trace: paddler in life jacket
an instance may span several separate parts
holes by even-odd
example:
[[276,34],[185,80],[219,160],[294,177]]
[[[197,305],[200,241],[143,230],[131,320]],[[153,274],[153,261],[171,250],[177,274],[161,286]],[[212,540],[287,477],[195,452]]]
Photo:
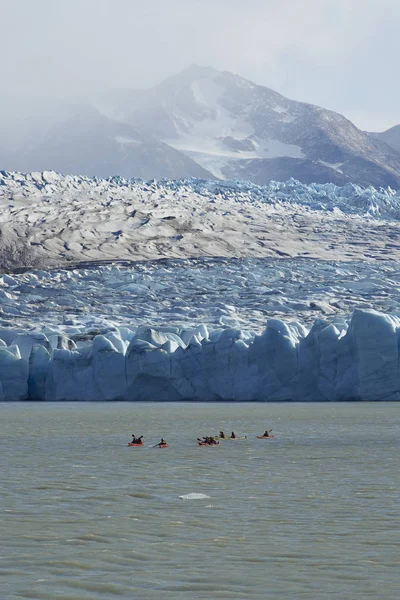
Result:
[[162,438],[159,444],[159,446],[163,445],[167,445],[167,442],[163,439],[165,438]]
[[138,438],[133,434],[132,435],[132,442],[130,443],[137,444],[141,444],[144,442],[142,441],[143,435]]
[[221,430],[219,433],[219,437],[223,439],[225,439],[225,435],[223,431]]
[[265,431],[262,436],[263,437],[270,437],[268,430],[265,430]]
[[232,430],[230,438],[232,439],[236,439],[236,436],[234,432]]

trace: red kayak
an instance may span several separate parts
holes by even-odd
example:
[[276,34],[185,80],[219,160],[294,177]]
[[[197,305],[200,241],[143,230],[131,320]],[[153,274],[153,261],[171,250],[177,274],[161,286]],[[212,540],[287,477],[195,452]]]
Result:
[[272,435],[268,435],[270,436],[255,436],[259,439],[270,439],[275,437]]
[[168,444],[157,444],[156,447],[161,448],[168,448]]
[[141,446],[145,445],[144,444],[143,442],[139,443],[134,443],[130,442],[126,445],[134,447]]

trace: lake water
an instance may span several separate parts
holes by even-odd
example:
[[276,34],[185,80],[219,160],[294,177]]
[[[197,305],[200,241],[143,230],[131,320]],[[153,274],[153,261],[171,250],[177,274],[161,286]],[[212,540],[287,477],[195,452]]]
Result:
[[[400,403],[309,404],[213,403],[162,404],[0,403],[1,486],[0,557],[0,597],[6,600],[26,598],[42,600],[187,599],[398,599],[400,594]],[[248,436],[247,440],[221,442],[218,447],[198,447],[195,437],[217,433],[221,429]],[[132,432],[145,438],[144,448],[126,447]],[[272,426],[275,439],[257,440],[256,436]],[[170,445],[168,449],[150,448],[164,436]]]

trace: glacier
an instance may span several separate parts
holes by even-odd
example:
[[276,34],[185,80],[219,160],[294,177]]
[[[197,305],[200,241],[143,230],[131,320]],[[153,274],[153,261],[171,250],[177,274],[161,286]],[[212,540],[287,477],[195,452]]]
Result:
[[186,196],[190,194],[212,200],[220,197],[239,203],[262,203],[272,205],[280,205],[289,203],[298,207],[302,206],[312,210],[332,211],[336,210],[346,214],[361,215],[381,219],[400,220],[400,191],[387,187],[377,188],[350,183],[341,186],[331,183],[316,183],[306,184],[294,179],[286,181],[272,181],[264,185],[258,185],[246,180],[233,179],[221,181],[193,178],[151,180],[147,181],[137,178],[127,179],[117,175],[106,178],[61,174],[51,171],[23,173],[0,170],[0,202],[18,206],[24,198],[28,204],[32,200],[37,201],[58,202],[63,194],[72,193],[90,193],[99,198],[107,194],[114,199],[116,194],[138,196],[146,191],[163,198],[163,194],[174,193]]
[[27,174],[0,172],[0,255],[2,259],[0,282],[0,400],[130,400],[248,400],[269,401],[398,400],[399,388],[400,243],[400,192],[352,185],[302,184],[294,180],[261,186],[241,181],[220,182],[199,180],[155,181],[89,178],[48,172]]
[[400,261],[400,193],[388,188],[377,189],[348,184],[342,187],[331,184],[302,184],[295,180],[260,186],[241,181],[211,181],[196,179],[174,181],[166,180],[155,181],[127,180],[120,177],[101,179],[68,175],[64,176],[51,172],[23,174],[2,172],[0,178],[0,270],[7,271],[58,268],[102,262],[178,259],[205,257],[247,258],[252,257],[322,259],[327,260]]
[[309,329],[296,321],[286,323],[279,319],[267,319],[265,329],[259,334],[233,328],[209,330],[205,324],[184,328],[165,325],[157,328],[141,325],[133,329],[123,326],[98,335],[78,331],[67,333],[48,329],[47,333],[0,328],[0,401],[32,400],[49,401],[179,401],[186,400],[209,401],[382,401],[400,400],[400,318],[369,309],[355,309],[350,320],[339,327],[322,319],[317,319]]

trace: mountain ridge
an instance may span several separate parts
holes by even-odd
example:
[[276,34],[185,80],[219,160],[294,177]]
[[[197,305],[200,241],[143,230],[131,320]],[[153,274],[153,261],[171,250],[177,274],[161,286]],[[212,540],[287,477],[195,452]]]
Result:
[[[331,182],[341,185],[351,182],[367,186],[400,188],[400,128],[377,134],[363,132],[342,115],[312,104],[292,100],[271,89],[229,72],[196,65],[191,66],[147,90],[115,90],[81,99],[80,108],[82,118],[78,122],[69,114],[59,117],[52,115],[53,129],[46,135],[46,118],[40,116],[30,138],[21,142],[10,153],[6,143],[0,144],[1,167],[9,170],[30,171],[52,170],[105,177],[117,174],[125,177],[160,178],[194,177],[224,179],[231,178],[246,179],[261,185],[273,180],[284,180],[294,177],[304,183]],[[71,103],[66,111],[74,112]]]

